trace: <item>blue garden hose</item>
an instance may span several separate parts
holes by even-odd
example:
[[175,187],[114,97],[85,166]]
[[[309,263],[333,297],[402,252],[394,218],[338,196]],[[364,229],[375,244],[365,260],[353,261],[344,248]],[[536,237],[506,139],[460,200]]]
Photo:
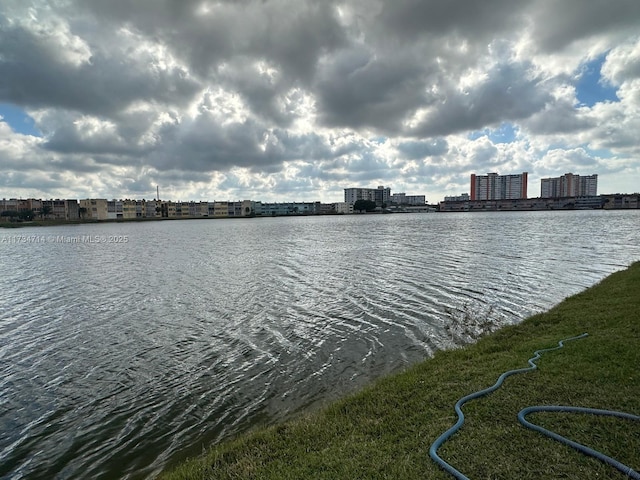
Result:
[[522,425],[550,437],[575,449],[580,452],[600,460],[614,467],[632,479],[640,480],[640,474],[629,467],[616,460],[597,451],[573,441],[530,422],[525,418],[528,414],[536,412],[557,412],[586,413],[594,415],[611,416],[631,420],[640,421],[640,416],[633,415],[623,412],[578,407],[562,406],[533,406],[525,408],[519,412],[518,419]]
[[[439,436],[429,449],[429,455],[439,466],[459,480],[470,480],[466,476],[438,456],[437,451],[447,439],[460,429],[464,422],[464,415],[461,408],[465,403],[493,392],[500,387],[506,378],[512,375],[531,371],[537,368],[536,361],[540,358],[542,353],[559,349],[563,347],[565,342],[586,337],[588,333],[584,334],[559,341],[558,346],[535,351],[533,357],[528,360],[530,367],[512,370],[505,372],[501,375],[493,386],[487,388],[460,398],[456,403],[454,407],[458,417],[456,424]],[[617,468],[622,467],[621,471],[634,479],[640,479],[640,475],[628,467],[602,454],[552,433],[552,438],[567,444],[589,455],[596,457]],[[546,430],[525,420],[524,417],[536,409],[549,407],[530,407],[519,412],[518,417],[523,425],[543,433],[547,434]],[[607,414],[636,420],[640,418],[633,415],[625,414],[620,412],[598,411],[599,412],[608,412]],[[557,408],[574,408],[572,407],[553,407]],[[585,408],[580,410],[584,412]]]

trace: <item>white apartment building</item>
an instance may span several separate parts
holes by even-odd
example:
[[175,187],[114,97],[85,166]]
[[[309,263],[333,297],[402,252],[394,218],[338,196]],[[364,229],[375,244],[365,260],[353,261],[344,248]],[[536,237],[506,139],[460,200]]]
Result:
[[470,201],[479,200],[527,199],[527,191],[528,173],[524,172],[521,174],[499,175],[498,173],[489,173],[486,175],[481,175],[471,174],[470,197]]
[[541,198],[556,198],[569,197],[592,196],[597,196],[597,174],[582,176],[576,174],[568,173],[559,177],[541,179]]
[[377,206],[387,205],[390,203],[391,193],[390,188],[386,188],[383,186],[379,186],[375,189],[367,188],[348,188],[344,189],[345,202],[353,204],[359,200],[365,200],[374,201]]
[[391,195],[390,200],[391,204],[402,205],[413,205],[420,206],[426,204],[426,197],[423,195],[407,195],[404,193],[396,193]]

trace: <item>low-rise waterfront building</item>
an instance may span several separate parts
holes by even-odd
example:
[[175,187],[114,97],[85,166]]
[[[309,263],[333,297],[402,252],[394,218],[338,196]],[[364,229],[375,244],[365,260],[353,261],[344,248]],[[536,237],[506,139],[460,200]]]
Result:
[[640,208],[640,193],[636,193],[634,194],[620,194],[602,195],[603,199],[603,204],[605,209],[636,209]]
[[16,214],[24,212],[32,212],[36,218],[41,215],[42,207],[42,201],[39,199],[17,199],[14,198],[10,199],[3,199],[0,202],[0,212],[15,212]]
[[[22,209],[28,211],[32,211],[35,218],[43,218],[43,200],[30,198],[25,200],[22,204]],[[51,209],[52,205],[48,205],[49,209]]]
[[366,200],[373,201],[380,207],[388,205],[391,197],[391,191],[389,187],[379,186],[375,189],[369,188],[348,188],[344,189],[344,201],[348,203],[354,204],[359,200]]
[[407,195],[404,193],[395,193],[390,196],[390,204],[398,205],[403,206],[401,205],[424,206],[426,203],[426,197],[423,195]]
[[353,214],[354,212],[353,204],[348,202],[335,202],[334,205],[335,212],[339,214]]
[[241,208],[242,216],[247,217],[254,215],[255,215],[255,202],[254,202],[250,200],[244,200],[238,203],[242,204],[241,205]]
[[445,202],[457,202],[468,201],[470,200],[470,196],[466,193],[462,193],[462,194],[455,196],[445,196],[444,199]]
[[116,200],[115,199],[107,201],[107,219],[123,219],[123,202],[120,200]]
[[5,212],[18,212],[18,207],[20,200],[16,199],[7,199],[3,198],[0,202],[0,213]]
[[[70,221],[79,220],[79,206],[77,200],[55,199],[48,200],[38,200],[41,206],[41,212],[40,216],[45,219],[66,220]],[[43,212],[49,212],[45,215]]]
[[492,211],[523,211],[546,210],[603,209],[604,199],[600,196],[585,196],[583,197],[541,198],[504,200],[446,201],[440,202],[439,209],[442,212],[454,212],[467,211],[471,212]]
[[215,202],[214,203],[214,217],[217,218],[224,218],[228,217],[229,208],[228,206],[228,202],[217,201]]
[[204,217],[208,217],[209,215],[209,202],[206,201],[196,202],[196,215],[199,216]]
[[262,202],[262,216],[277,216],[300,215],[316,215],[320,213],[320,202],[293,202],[271,203]]
[[335,208],[335,204],[331,203],[320,203],[319,208],[319,212],[317,212],[321,215],[329,215],[334,214],[336,213]]
[[108,201],[107,199],[85,199],[79,201],[79,206],[81,213],[81,218],[96,220],[106,220],[109,218]]
[[235,201],[237,202],[229,202],[229,217],[241,217],[245,216],[244,208],[243,207],[243,203],[239,201]]
[[163,207],[163,202],[155,199],[151,200],[145,202],[144,207],[144,218],[159,218],[168,216],[167,210],[166,212],[167,207]]
[[30,199],[4,199],[0,200],[0,213],[5,212],[7,217],[12,216],[12,213],[16,215],[30,213],[33,215],[32,219],[53,220],[79,220],[79,208],[77,200],[55,199],[50,199],[46,200],[29,198]]
[[121,200],[122,206],[122,217],[120,218],[127,219],[136,219],[136,200],[125,199]]
[[194,210],[192,202],[176,202],[176,216],[185,218],[194,216]]

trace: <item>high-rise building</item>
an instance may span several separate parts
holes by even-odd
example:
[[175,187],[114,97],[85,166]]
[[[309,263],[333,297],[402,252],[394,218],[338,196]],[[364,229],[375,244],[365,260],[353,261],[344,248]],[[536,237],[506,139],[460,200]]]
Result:
[[597,174],[582,176],[576,174],[568,173],[559,177],[541,179],[541,198],[581,197],[582,196],[597,196]]
[[500,175],[496,173],[489,173],[485,176],[472,174],[471,173],[470,200],[493,200],[516,199],[527,199],[527,190],[528,172],[523,172],[522,174]]

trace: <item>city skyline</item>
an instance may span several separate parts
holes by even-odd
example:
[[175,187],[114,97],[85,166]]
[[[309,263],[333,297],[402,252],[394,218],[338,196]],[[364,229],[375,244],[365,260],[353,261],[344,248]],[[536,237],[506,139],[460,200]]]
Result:
[[[558,177],[549,177],[540,179],[539,189],[534,189],[535,194],[529,195],[528,180],[528,172],[500,174],[496,172],[489,172],[485,175],[471,173],[468,191],[455,195],[448,195],[441,199],[432,200],[431,204],[450,201],[456,201],[506,199],[518,199],[587,197],[598,196],[598,174],[580,174],[568,172]],[[353,204],[358,200],[374,200],[379,206],[386,203],[420,205],[430,203],[424,195],[393,191],[391,187],[379,185],[375,188],[358,186],[343,188],[343,198],[336,201],[285,199],[266,200],[258,199],[185,199],[161,198],[159,186],[156,186],[156,194],[147,201],[156,201],[182,203],[219,202],[234,202],[245,201],[273,203],[324,203],[328,204],[345,202]],[[79,201],[97,199],[107,201],[145,201],[145,197],[124,197],[106,196],[69,199]],[[2,197],[1,201],[12,200],[67,200],[58,198],[14,197]],[[638,191],[632,192],[605,192],[604,195],[637,195]]]
[[64,3],[6,0],[0,11],[0,198],[154,198],[158,184],[162,198],[202,200],[216,198],[339,202],[345,186],[393,185],[394,191],[424,195],[433,202],[468,191],[470,173],[528,171],[530,196],[539,190],[540,181],[573,172],[598,172],[598,190],[603,193],[633,193],[640,184],[640,148],[635,135],[640,125],[640,3],[621,0],[612,2],[489,1],[480,3],[403,0],[396,2],[237,2],[119,3],[70,0]]
[[0,197],[0,207],[2,202],[35,200],[40,201],[63,201],[70,200],[80,202],[92,200],[98,200],[106,202],[150,202],[183,204],[204,203],[240,203],[245,202],[283,204],[310,203],[335,204],[344,203],[353,205],[357,200],[371,200],[380,206],[384,204],[407,205],[433,205],[443,202],[459,201],[562,198],[581,197],[612,196],[618,195],[637,196],[639,192],[612,192],[598,193],[598,174],[583,175],[569,172],[557,177],[549,177],[540,179],[539,189],[532,195],[528,195],[528,172],[500,174],[496,172],[490,172],[485,175],[471,173],[467,192],[462,192],[458,195],[451,195],[429,202],[425,195],[394,191],[391,187],[380,185],[374,188],[360,186],[343,188],[343,198],[336,201],[285,199],[268,200],[258,199],[186,199],[160,198],[158,185],[156,188],[156,195],[147,199],[140,197],[118,197],[112,196],[62,199],[41,197]]

